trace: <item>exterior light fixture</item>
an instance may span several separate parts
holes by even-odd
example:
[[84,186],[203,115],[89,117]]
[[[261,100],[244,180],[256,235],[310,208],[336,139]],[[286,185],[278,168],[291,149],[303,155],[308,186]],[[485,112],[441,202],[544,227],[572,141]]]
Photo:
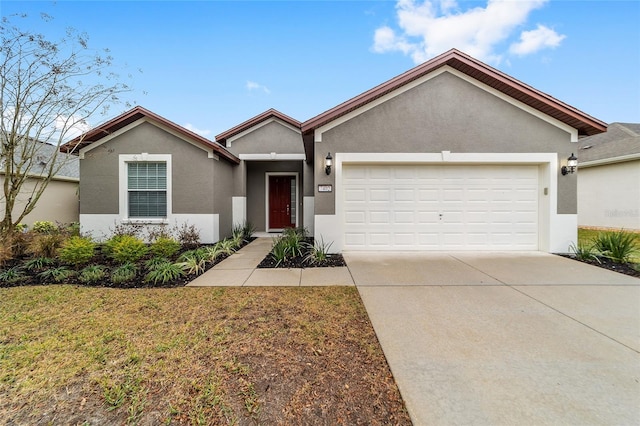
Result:
[[562,166],[561,171],[562,175],[572,174],[576,171],[578,163],[578,160],[576,156],[572,153],[570,157],[568,157],[566,166]]
[[328,175],[332,174],[331,173],[332,161],[332,157],[330,153],[329,151],[325,159],[325,173]]

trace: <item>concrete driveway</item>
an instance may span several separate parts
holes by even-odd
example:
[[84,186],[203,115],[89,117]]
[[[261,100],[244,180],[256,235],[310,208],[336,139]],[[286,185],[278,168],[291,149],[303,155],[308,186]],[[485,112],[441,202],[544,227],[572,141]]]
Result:
[[640,424],[640,280],[549,254],[533,253],[348,253],[344,255],[412,419],[415,425],[559,425],[625,425]]

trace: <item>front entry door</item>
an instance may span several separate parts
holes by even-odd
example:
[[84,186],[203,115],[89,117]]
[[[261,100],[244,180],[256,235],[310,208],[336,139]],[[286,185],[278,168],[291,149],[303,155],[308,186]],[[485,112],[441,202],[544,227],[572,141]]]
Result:
[[295,200],[293,200],[295,196],[295,176],[269,176],[269,229],[283,229],[289,227],[295,227],[295,209]]

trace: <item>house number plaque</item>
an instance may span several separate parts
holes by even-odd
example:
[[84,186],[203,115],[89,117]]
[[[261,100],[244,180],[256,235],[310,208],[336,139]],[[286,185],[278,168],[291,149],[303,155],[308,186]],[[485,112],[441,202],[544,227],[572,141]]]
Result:
[[318,185],[318,192],[321,193],[328,193],[332,192],[332,186],[331,184],[328,184],[324,185]]

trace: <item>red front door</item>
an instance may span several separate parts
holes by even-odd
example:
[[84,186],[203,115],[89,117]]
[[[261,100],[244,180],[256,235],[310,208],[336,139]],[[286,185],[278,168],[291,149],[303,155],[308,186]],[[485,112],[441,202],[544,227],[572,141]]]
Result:
[[291,204],[292,198],[292,184],[294,181],[294,176],[269,176],[269,229],[283,229],[289,227],[295,227],[295,219],[292,219],[292,208]]

